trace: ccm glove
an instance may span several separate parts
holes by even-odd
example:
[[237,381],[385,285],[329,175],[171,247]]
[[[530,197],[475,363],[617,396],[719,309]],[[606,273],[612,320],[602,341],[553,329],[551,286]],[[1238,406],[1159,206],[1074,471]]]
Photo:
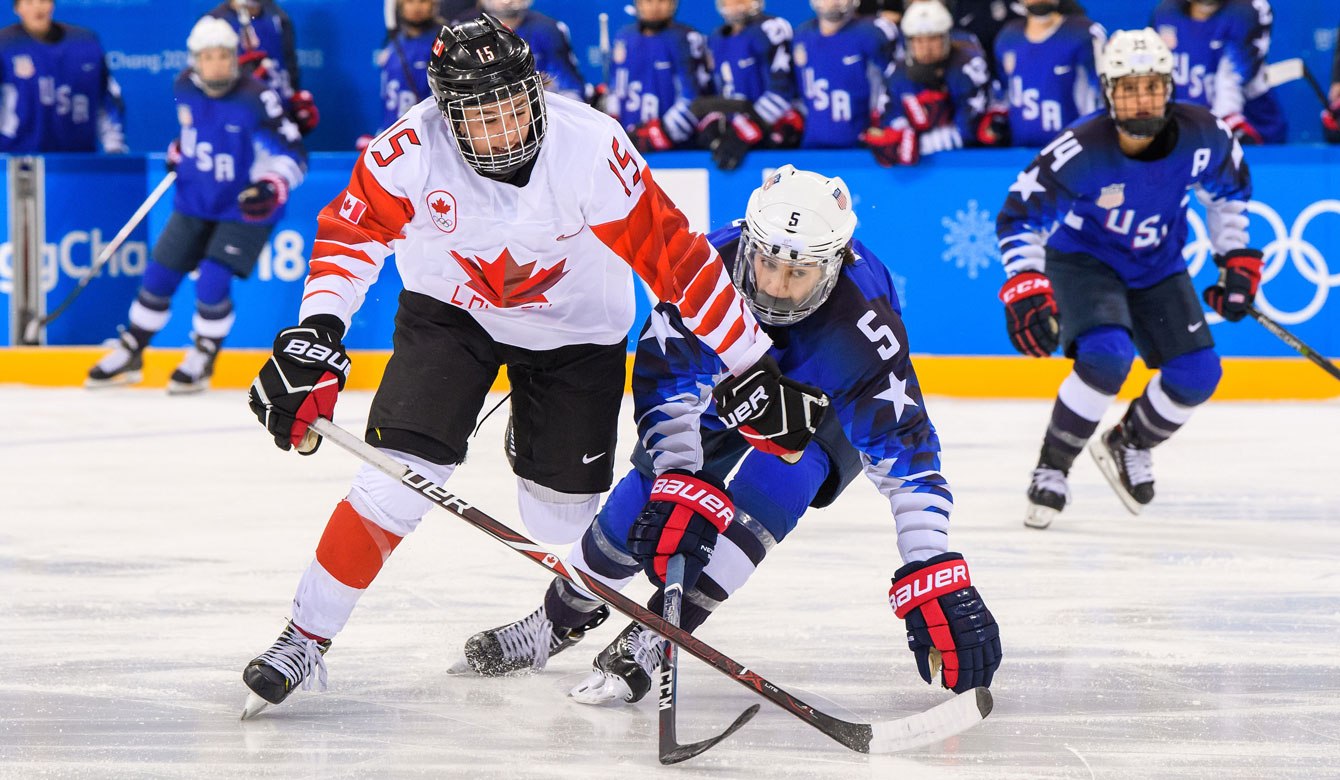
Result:
[[725,531],[734,517],[734,504],[730,493],[719,479],[706,472],[693,473],[682,469],[672,469],[655,478],[648,501],[630,529],[628,538],[629,550],[642,566],[653,583],[664,584],[669,557],[682,553],[685,561],[684,583],[685,591],[690,590],[711,558],[719,533]]
[[262,368],[249,390],[249,405],[263,426],[273,435],[277,446],[286,451],[297,445],[301,454],[313,454],[320,442],[319,436],[304,443],[310,424],[318,418],[331,419],[338,393],[345,386],[350,366],[350,361],[341,342],[343,323],[333,315],[323,314],[307,318],[301,325],[283,330],[276,336],[272,355]]
[[944,687],[962,693],[979,686],[989,686],[1002,657],[998,625],[971,583],[967,565],[960,553],[947,552],[923,561],[906,564],[895,573],[889,595],[891,605],[897,617],[905,620],[909,649],[914,653],[919,674],[928,684],[933,682],[932,651],[938,652],[942,666],[941,682]]
[[1218,283],[1205,289],[1202,297],[1210,307],[1230,322],[1236,322],[1246,316],[1247,308],[1252,305],[1261,279],[1263,264],[1262,251],[1250,249],[1237,249],[1215,257],[1215,261],[1221,270]]
[[800,383],[783,376],[775,360],[767,354],[739,376],[727,376],[712,391],[718,414],[727,428],[738,430],[750,445],[763,452],[779,456],[790,463],[796,462],[813,437],[829,406],[829,398],[818,388]]
[[1005,308],[1007,327],[1012,344],[1022,354],[1038,357],[1046,357],[1056,350],[1059,344],[1059,313],[1049,279],[1042,272],[1026,271],[1009,278],[1000,290],[999,297]]
[[269,219],[288,200],[288,183],[278,176],[265,176],[254,182],[238,195],[239,208],[245,220],[249,222],[262,222]]

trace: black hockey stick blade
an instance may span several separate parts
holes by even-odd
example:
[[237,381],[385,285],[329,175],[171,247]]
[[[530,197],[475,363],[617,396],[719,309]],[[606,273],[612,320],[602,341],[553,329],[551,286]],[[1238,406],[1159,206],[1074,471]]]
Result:
[[1319,366],[1334,378],[1340,380],[1340,368],[1319,353],[1254,306],[1248,306],[1248,313],[1268,331],[1301,355]]
[[[746,710],[722,733],[706,740],[684,745],[678,744],[676,722],[677,714],[677,672],[678,652],[674,645],[670,644],[662,661],[659,706],[659,760],[664,765],[675,764],[697,756],[724,740],[748,722],[760,710],[756,703]],[[663,616],[667,623],[679,626],[684,588],[684,559],[682,553],[671,557],[667,565],[666,580],[664,590]]]
[[653,630],[689,653],[847,748],[859,753],[886,753],[926,746],[956,735],[981,722],[992,710],[992,696],[986,688],[977,687],[924,711],[896,719],[871,724],[845,721],[812,707],[765,678],[596,579],[575,568],[567,568],[561,558],[418,473],[323,417],[313,422],[299,450],[315,442],[320,435],[460,518],[560,577],[608,604],[611,608]]

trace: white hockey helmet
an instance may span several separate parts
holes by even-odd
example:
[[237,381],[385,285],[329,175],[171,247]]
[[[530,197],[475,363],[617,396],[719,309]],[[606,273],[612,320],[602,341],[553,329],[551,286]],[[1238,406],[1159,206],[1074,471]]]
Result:
[[922,0],[909,4],[901,19],[900,30],[905,38],[921,36],[933,36],[948,35],[954,26],[953,18],[947,8],[937,0]]
[[764,7],[764,0],[742,0],[742,2],[734,3],[728,7],[725,0],[716,0],[716,9],[726,23],[733,25],[743,25],[753,18],[763,13]]
[[788,164],[774,171],[749,199],[732,277],[758,319],[770,325],[790,325],[805,318],[823,304],[835,286],[856,226],[849,190],[841,178],[829,178],[813,172],[799,170]]
[[[1123,131],[1137,138],[1153,137],[1160,132],[1170,116],[1173,88],[1173,56],[1168,46],[1159,34],[1150,27],[1139,30],[1120,30],[1113,33],[1106,43],[1098,64],[1098,68],[1109,110],[1114,120]],[[1165,109],[1162,116],[1154,117],[1121,119],[1118,114],[1115,90],[1118,80],[1126,76],[1158,75],[1165,85]]]
[[[239,40],[238,34],[228,22],[220,18],[205,16],[198,20],[193,27],[188,37],[187,44],[190,60],[192,81],[210,96],[218,96],[229,91],[239,78],[239,73],[236,56]],[[211,49],[224,49],[230,53],[232,61],[226,75],[215,78],[208,78],[202,73],[198,59],[200,54]]]

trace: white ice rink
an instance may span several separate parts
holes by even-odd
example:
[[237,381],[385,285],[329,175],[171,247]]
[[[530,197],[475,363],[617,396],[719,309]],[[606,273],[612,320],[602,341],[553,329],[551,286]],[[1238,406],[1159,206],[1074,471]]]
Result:
[[[977,584],[1001,626],[1005,657],[993,687],[997,710],[978,727],[944,744],[891,758],[855,755],[768,703],[752,724],[702,757],[674,768],[657,765],[655,702],[597,710],[565,698],[596,652],[624,626],[617,616],[537,676],[499,681],[445,675],[469,634],[524,616],[537,605],[548,578],[543,570],[439,509],[396,552],[327,656],[331,689],[323,694],[301,692],[252,721],[240,722],[243,665],[272,642],[284,624],[292,593],[328,516],[359,463],[331,444],[309,459],[276,450],[236,390],[177,399],[149,390],[43,390],[10,386],[0,390],[0,777],[425,777],[1008,778],[1340,778],[1340,403],[1212,403],[1154,457],[1159,496],[1142,517],[1128,516],[1085,454],[1072,472],[1074,503],[1049,531],[1026,530],[1021,521],[1025,488],[1051,404],[930,399],[956,501],[951,546],[967,555]],[[831,510],[812,513],[700,634],[703,639],[831,714],[862,721],[890,719],[932,706],[948,694],[922,684],[886,599],[890,575],[899,564],[887,505],[861,477]],[[519,530],[513,484],[500,448],[504,413],[489,419],[449,488]],[[687,656],[681,667],[680,739],[703,739],[759,698]],[[353,392],[341,398],[336,422],[359,431],[371,396]]]

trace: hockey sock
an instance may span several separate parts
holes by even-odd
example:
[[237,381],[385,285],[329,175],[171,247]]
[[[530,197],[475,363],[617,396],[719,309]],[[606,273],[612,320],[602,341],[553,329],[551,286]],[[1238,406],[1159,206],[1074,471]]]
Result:
[[316,561],[336,580],[351,588],[366,589],[377,575],[387,558],[403,538],[383,529],[357,512],[348,500],[342,500],[333,512],[316,550]]
[[1127,439],[1132,445],[1142,449],[1149,449],[1167,440],[1191,417],[1194,407],[1181,404],[1173,400],[1163,388],[1160,374],[1156,375],[1149,383],[1140,397],[1134,400],[1123,417],[1122,426]]
[[599,508],[600,494],[565,493],[541,485],[525,478],[518,477],[518,503],[521,517],[527,529],[536,540],[545,544],[570,544],[576,541],[591,524]]
[[195,314],[192,321],[193,333],[197,336],[222,342],[229,333],[235,321],[234,305],[230,298],[226,298],[222,302],[214,304],[207,304],[197,301]]
[[1067,474],[1076,458],[1095,431],[1104,412],[1115,398],[1115,393],[1109,395],[1091,386],[1082,379],[1077,372],[1072,372],[1061,385],[1044,439],[1042,462]]

